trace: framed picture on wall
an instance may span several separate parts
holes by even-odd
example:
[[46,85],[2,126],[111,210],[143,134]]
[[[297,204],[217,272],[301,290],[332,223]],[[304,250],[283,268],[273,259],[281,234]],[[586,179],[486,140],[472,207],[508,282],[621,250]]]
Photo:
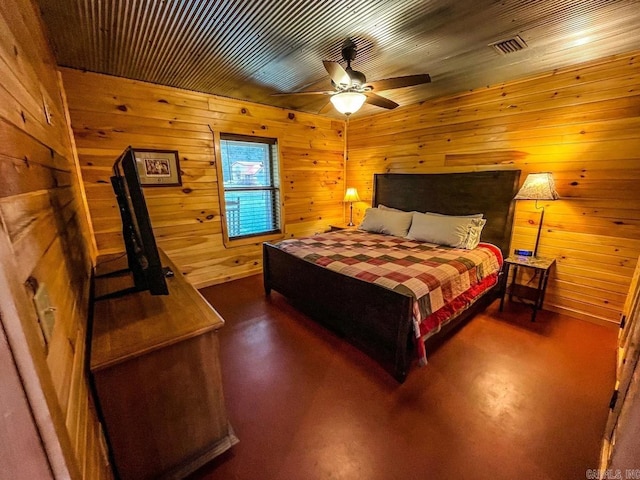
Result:
[[141,184],[145,186],[178,186],[182,185],[180,172],[178,151],[168,150],[142,149],[134,149],[134,153]]

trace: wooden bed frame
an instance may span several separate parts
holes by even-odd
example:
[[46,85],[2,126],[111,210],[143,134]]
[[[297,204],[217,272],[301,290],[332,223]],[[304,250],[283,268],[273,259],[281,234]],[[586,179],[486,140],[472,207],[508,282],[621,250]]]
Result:
[[[412,331],[412,297],[380,286],[336,273],[286,253],[266,242],[263,246],[264,285],[267,295],[274,289],[290,299],[315,320],[339,334],[378,362],[400,382],[404,382],[414,357],[414,339]],[[373,206],[383,205],[404,210],[459,215],[482,213],[487,220],[481,240],[498,246],[506,258],[509,249],[514,211],[513,199],[519,186],[520,169],[463,173],[435,174],[374,174]],[[439,333],[428,339],[427,347],[464,321],[484,309],[498,297],[503,287],[501,280],[470,307],[444,325]]]

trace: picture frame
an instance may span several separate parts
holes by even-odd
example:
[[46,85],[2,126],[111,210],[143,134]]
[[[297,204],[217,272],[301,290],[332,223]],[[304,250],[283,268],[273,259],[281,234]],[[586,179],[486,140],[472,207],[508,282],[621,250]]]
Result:
[[182,186],[178,152],[179,151],[171,150],[142,149],[133,149],[140,181],[143,186]]

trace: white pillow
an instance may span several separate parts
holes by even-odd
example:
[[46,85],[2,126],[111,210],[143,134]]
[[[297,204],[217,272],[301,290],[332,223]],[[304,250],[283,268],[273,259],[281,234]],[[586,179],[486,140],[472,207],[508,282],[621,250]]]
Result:
[[454,216],[436,213],[430,212],[425,212],[426,215],[443,216],[447,216],[457,218],[483,218],[483,214],[482,213],[466,215]]
[[386,206],[382,204],[379,204],[377,208],[382,210],[400,212],[404,212],[406,211],[402,210],[391,207]]
[[[431,212],[425,212],[426,215],[443,216],[448,216],[458,218],[483,218],[483,213],[465,215],[455,216]],[[380,203],[377,208],[383,210],[401,212],[405,211],[391,207],[386,206]]]
[[377,233],[382,233],[400,237],[406,236],[412,221],[413,214],[409,212],[394,211],[375,208],[366,209],[364,218],[359,228],[366,231]]
[[477,218],[461,217],[427,214],[414,213],[410,229],[406,238],[458,248],[464,248],[468,249],[475,248],[479,242],[481,232],[486,220]]

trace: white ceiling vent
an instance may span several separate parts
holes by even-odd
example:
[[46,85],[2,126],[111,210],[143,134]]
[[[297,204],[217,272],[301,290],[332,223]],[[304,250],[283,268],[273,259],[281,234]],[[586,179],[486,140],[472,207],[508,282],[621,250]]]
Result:
[[489,46],[493,48],[502,55],[513,53],[527,48],[527,44],[520,36],[516,35],[515,37],[509,39],[503,40],[489,44]]

